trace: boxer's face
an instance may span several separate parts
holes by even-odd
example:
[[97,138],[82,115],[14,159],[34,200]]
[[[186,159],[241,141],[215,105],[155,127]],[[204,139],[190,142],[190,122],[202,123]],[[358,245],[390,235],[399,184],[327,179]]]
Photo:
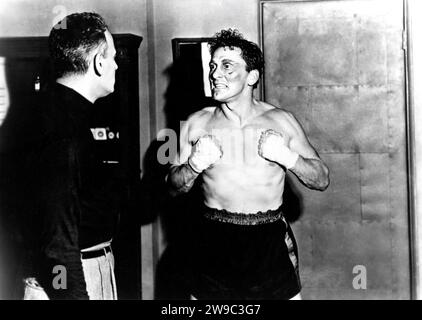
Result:
[[209,76],[213,98],[218,101],[225,102],[230,102],[243,93],[248,86],[248,78],[249,72],[246,71],[246,63],[241,55],[241,49],[237,48],[230,49],[229,47],[221,47],[216,50],[213,55],[210,64],[210,72]]

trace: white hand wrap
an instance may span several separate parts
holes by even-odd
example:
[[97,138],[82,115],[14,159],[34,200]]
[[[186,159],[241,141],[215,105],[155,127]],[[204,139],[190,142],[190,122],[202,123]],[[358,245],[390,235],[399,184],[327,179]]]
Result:
[[259,155],[267,160],[274,161],[282,165],[287,169],[290,169],[294,167],[299,157],[299,154],[291,150],[286,145],[285,139],[281,133],[275,131],[270,129],[270,130],[263,131],[259,140],[258,149]]
[[188,160],[188,162],[191,167],[195,172],[200,173],[204,170],[208,168],[213,164],[220,159],[223,154],[222,149],[218,141],[214,136],[210,135],[206,135],[201,137],[193,147],[191,155]]

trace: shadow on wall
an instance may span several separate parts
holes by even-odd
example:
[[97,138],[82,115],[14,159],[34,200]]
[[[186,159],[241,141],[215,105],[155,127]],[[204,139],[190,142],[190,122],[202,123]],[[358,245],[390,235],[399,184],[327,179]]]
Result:
[[[147,223],[152,222],[159,216],[163,230],[164,243],[168,244],[157,265],[155,287],[155,299],[189,299],[188,284],[185,280],[189,267],[187,263],[192,235],[195,225],[195,209],[201,201],[200,191],[196,186],[188,193],[173,198],[169,194],[165,179],[171,164],[160,164],[157,159],[157,154],[161,147],[165,150],[166,141],[153,140],[144,156],[144,172],[141,184],[143,190],[147,193],[144,204],[149,206],[149,219],[143,222]],[[169,84],[165,95],[166,103],[164,108],[166,119],[166,128],[172,129],[179,138],[181,121],[185,121],[190,114],[212,104],[212,99],[204,97],[202,82],[192,81],[199,74],[186,73],[189,68],[188,61],[180,59],[164,71],[169,80]],[[202,70],[200,70],[200,77],[202,77]]]
[[[145,199],[149,204],[149,223],[159,216],[162,224],[164,240],[167,246],[159,260],[157,266],[155,284],[155,299],[160,300],[168,299],[173,300],[182,300],[190,298],[189,282],[190,266],[188,262],[191,258],[191,249],[192,239],[199,216],[197,210],[202,202],[202,196],[198,181],[190,192],[174,198],[169,196],[165,180],[170,164],[160,164],[157,159],[157,152],[166,142],[155,139],[149,147],[144,159],[144,173],[142,181],[142,189],[148,194]],[[190,114],[207,106],[215,105],[212,99],[205,97],[203,88],[202,75],[202,70],[192,70],[191,60],[180,58],[164,72],[169,77],[169,85],[165,94],[166,101],[165,110],[167,128],[174,130],[179,138],[180,122],[186,120]],[[283,210],[288,221],[293,222],[301,216],[301,200],[286,176]]]

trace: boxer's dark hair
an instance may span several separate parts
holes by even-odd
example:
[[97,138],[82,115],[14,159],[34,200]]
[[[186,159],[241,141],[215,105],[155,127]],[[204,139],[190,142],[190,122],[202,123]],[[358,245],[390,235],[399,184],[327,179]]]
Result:
[[214,37],[208,42],[211,55],[212,57],[216,50],[222,47],[229,47],[230,49],[239,48],[241,51],[241,57],[245,60],[246,64],[246,71],[250,72],[252,70],[258,70],[259,74],[262,75],[264,67],[264,61],[263,54],[261,50],[258,45],[250,41],[246,40],[243,36],[237,29],[232,29],[230,28],[216,33]]
[[50,56],[52,60],[55,74],[57,78],[68,74],[83,74],[87,72],[90,61],[90,56],[93,50],[101,47],[100,53],[105,57],[107,50],[107,44],[105,36],[105,31],[109,29],[104,20],[99,14],[95,13],[84,12],[82,13],[75,13],[67,16],[57,23],[51,30],[48,41]]

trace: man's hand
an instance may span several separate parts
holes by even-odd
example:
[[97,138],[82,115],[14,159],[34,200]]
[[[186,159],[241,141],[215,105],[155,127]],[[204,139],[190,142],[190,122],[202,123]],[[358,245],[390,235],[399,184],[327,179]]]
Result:
[[205,135],[200,138],[193,147],[191,155],[188,160],[190,166],[196,173],[200,173],[208,168],[222,157],[223,154],[221,146],[218,141],[214,136],[210,135]]
[[283,166],[287,169],[290,169],[294,167],[299,157],[299,154],[293,151],[287,146],[287,142],[285,137],[280,133],[271,129],[262,132],[258,144],[258,154],[263,158],[267,160],[276,162]]

